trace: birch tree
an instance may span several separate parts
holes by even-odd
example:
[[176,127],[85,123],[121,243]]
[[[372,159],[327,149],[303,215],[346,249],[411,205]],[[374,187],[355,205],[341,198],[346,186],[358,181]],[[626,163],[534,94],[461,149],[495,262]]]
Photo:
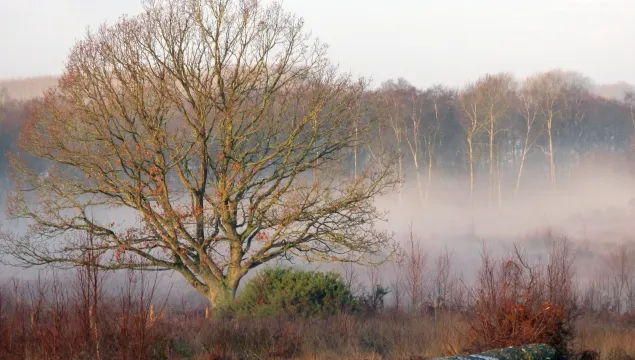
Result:
[[524,138],[520,156],[520,162],[515,187],[514,193],[516,196],[519,190],[527,155],[540,137],[544,130],[544,127],[541,122],[540,117],[541,108],[540,107],[540,96],[537,92],[536,88],[532,82],[524,82],[519,92],[518,107],[518,112],[522,120],[523,133]]
[[[397,155],[397,173],[400,178],[404,178],[403,153],[405,139],[407,135],[404,126],[404,119],[410,115],[405,104],[405,99],[414,89],[408,82],[403,79],[399,79],[396,83],[392,81],[385,82],[381,87],[376,97],[377,115],[386,122],[394,138],[394,145]],[[402,198],[402,188],[400,185],[399,190],[399,201],[401,204]]]
[[467,145],[468,155],[470,194],[470,203],[474,204],[474,179],[475,171],[474,167],[475,163],[475,142],[486,124],[485,117],[485,104],[486,100],[484,92],[480,91],[479,82],[467,84],[461,91],[458,100],[458,105],[462,114],[461,121],[461,125],[463,129]]
[[547,149],[545,152],[547,156],[549,167],[549,180],[552,190],[556,185],[556,174],[554,156],[554,145],[553,136],[554,124],[562,114],[565,109],[564,101],[566,85],[566,81],[561,71],[556,70],[532,76],[527,80],[528,86],[535,89],[535,93],[538,97],[537,101],[547,136]]
[[470,167],[470,190],[473,198],[473,187],[474,139],[477,134],[482,131],[487,135],[489,146],[489,201],[492,205],[495,192],[495,142],[497,134],[504,130],[500,125],[502,118],[507,115],[513,96],[515,84],[512,76],[505,73],[493,75],[486,75],[464,89],[459,101],[463,117],[463,126],[468,144],[468,152]]
[[[485,92],[486,122],[485,131],[489,139],[489,197],[490,205],[492,205],[496,188],[500,181],[499,177],[495,175],[495,164],[499,162],[494,159],[496,138],[499,133],[506,130],[501,126],[501,122],[507,115],[513,99],[515,90],[515,82],[512,75],[504,73],[493,75],[487,75],[481,80],[479,91]],[[499,196],[498,201],[500,205],[500,192],[498,192]],[[496,170],[498,170],[498,165],[496,165]]]
[[425,191],[425,200],[429,199],[432,188],[434,165],[436,161],[437,147],[441,144],[443,135],[443,125],[452,114],[453,106],[456,99],[456,92],[452,89],[444,87],[440,85],[436,85],[425,91],[424,95],[426,111],[424,115],[425,119],[424,126],[421,136],[425,155],[427,159],[427,181]]
[[423,111],[423,95],[417,90],[412,87],[408,94],[408,98],[404,100],[401,106],[405,107],[405,118],[402,119],[403,123],[401,124],[410,153],[412,158],[419,196],[421,204],[424,204],[426,196],[424,192],[424,188],[421,176],[421,169],[423,165],[424,150],[423,137],[424,127],[423,122],[425,121]]

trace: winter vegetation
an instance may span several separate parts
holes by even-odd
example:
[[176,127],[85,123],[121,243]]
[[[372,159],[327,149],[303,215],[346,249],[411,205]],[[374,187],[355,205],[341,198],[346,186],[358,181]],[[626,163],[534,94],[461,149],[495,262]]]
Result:
[[[509,73],[485,74],[456,89],[441,84],[422,89],[400,78],[371,87],[369,80],[341,72],[327,56],[327,47],[309,34],[302,20],[280,6],[256,1],[147,0],[144,12],[90,32],[73,47],[61,76],[0,81],[0,131],[3,210],[7,216],[0,233],[0,250],[4,265],[41,270],[37,279],[4,278],[0,287],[0,359],[252,359],[283,358],[418,359],[481,352],[494,348],[537,343],[552,345],[560,358],[623,360],[635,355],[635,252],[631,242],[634,191],[635,93],[630,85],[599,85],[580,73],[555,68],[521,79]],[[160,281],[165,274],[174,275],[197,296],[186,296]]]

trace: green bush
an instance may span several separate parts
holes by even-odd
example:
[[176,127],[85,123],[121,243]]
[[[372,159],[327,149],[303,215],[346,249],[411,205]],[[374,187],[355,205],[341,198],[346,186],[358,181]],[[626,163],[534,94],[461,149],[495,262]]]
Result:
[[324,273],[320,272],[291,269],[273,268],[275,269],[266,269],[247,283],[245,287],[239,294],[236,300],[235,310],[238,315],[261,316],[278,316],[283,315],[309,317],[328,315],[351,311],[357,308],[357,302],[350,290],[338,273],[332,272]]

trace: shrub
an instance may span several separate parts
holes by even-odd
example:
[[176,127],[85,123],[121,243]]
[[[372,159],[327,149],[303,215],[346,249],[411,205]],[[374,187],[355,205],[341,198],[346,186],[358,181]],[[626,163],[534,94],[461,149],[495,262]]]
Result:
[[389,293],[388,289],[380,285],[376,285],[371,288],[369,292],[362,294],[359,298],[359,303],[361,310],[365,313],[370,314],[374,314],[378,313],[384,309],[384,300],[385,296]]
[[309,317],[327,315],[350,311],[357,308],[357,303],[349,288],[343,281],[340,274],[333,272],[324,273],[320,272],[291,269],[274,268],[265,270],[248,282],[242,292],[238,295],[235,307],[237,315],[264,316],[276,316],[283,315]]
[[486,251],[483,252],[483,265],[478,274],[473,294],[475,302],[471,316],[469,320],[471,328],[470,340],[475,351],[537,343],[546,343],[556,348],[559,357],[567,357],[573,333],[573,310],[575,301],[572,290],[571,254],[565,241],[558,241],[551,252],[548,263],[541,266],[531,266],[524,255],[516,248],[510,259],[497,261],[489,257]]

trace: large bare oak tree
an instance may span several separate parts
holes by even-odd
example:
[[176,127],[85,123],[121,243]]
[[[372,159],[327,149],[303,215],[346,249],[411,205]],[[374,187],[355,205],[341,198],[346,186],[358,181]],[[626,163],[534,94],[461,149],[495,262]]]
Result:
[[[342,164],[347,153],[369,139],[374,123],[359,121],[366,81],[340,74],[325,56],[326,47],[310,37],[303,29],[303,21],[287,13],[277,4],[265,6],[254,0],[146,0],[143,14],[123,19],[88,35],[73,48],[58,86],[45,95],[25,128],[21,140],[22,150],[51,163],[46,177],[28,167],[17,155],[12,159],[18,188],[10,199],[11,216],[28,218],[32,224],[24,236],[4,236],[4,249],[25,265],[53,263],[80,264],[89,245],[64,240],[72,231],[88,232],[96,239],[93,247],[113,256],[101,256],[103,268],[169,269],[178,272],[215,306],[233,299],[239,282],[249,270],[274,259],[298,257],[312,261],[329,260],[368,262],[370,255],[388,255],[393,248],[391,236],[375,227],[384,215],[374,207],[373,199],[391,189],[399,180],[388,156],[374,157],[373,164],[354,176]],[[105,209],[135,214],[133,221],[110,222],[92,214]]]

